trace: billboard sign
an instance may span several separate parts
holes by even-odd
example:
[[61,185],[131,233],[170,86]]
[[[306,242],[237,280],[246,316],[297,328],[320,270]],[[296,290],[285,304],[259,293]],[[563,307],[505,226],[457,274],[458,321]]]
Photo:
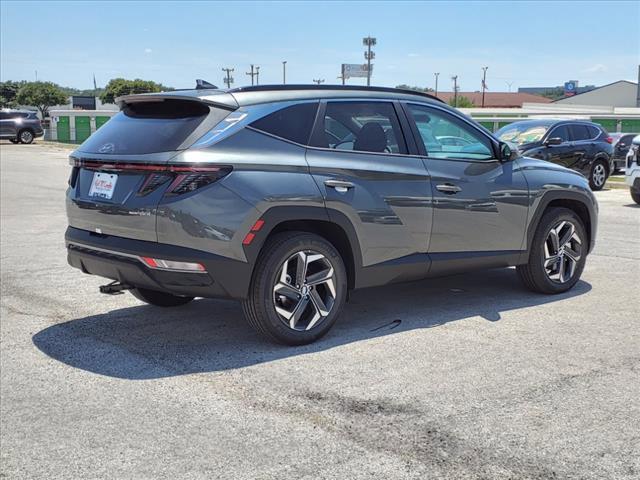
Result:
[[[367,64],[342,64],[342,74],[345,79],[349,78],[358,77],[362,77],[367,78]],[[371,65],[371,72],[373,69],[373,65]]]
[[574,96],[577,92],[577,90],[578,82],[573,80],[564,83],[564,93],[565,97]]

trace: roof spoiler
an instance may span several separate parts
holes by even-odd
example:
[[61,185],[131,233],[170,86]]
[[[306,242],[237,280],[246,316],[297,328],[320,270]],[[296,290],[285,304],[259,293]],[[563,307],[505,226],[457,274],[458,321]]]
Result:
[[135,103],[158,102],[162,102],[168,100],[173,100],[199,102],[209,106],[213,106],[235,111],[239,106],[237,102],[233,96],[222,90],[213,91],[207,87],[207,91],[198,90],[186,92],[176,91],[152,93],[124,95],[116,98],[115,102],[121,109],[126,105]]

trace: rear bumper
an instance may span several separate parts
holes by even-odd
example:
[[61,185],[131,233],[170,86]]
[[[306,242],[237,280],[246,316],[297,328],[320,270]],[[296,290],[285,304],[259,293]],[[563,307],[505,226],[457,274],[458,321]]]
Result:
[[[65,236],[69,264],[85,273],[120,281],[125,284],[181,295],[216,298],[230,298],[241,299],[246,297],[253,267],[248,263],[226,258],[203,251],[152,242],[98,234],[68,226]],[[139,257],[143,256],[185,262],[196,262],[204,265],[207,272],[191,272],[162,270],[149,268]]]

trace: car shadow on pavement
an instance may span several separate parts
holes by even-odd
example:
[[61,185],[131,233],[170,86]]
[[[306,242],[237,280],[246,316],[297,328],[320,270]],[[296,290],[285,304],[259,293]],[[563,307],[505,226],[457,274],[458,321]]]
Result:
[[195,373],[220,371],[239,368],[289,357],[317,352],[359,341],[415,329],[433,328],[450,322],[469,320],[476,316],[492,322],[501,320],[501,312],[555,302],[584,294],[592,289],[589,283],[580,280],[571,291],[557,295],[542,295],[529,292],[519,283],[514,269],[501,269],[464,274],[353,292],[338,322],[326,337],[311,345],[296,347],[274,345],[256,334],[244,321],[240,306],[236,301],[201,299],[182,307],[166,309],[144,305],[114,310],[107,313],[80,318],[48,327],[32,336],[34,344],[48,356],[74,367],[107,376],[128,379],[153,379]]

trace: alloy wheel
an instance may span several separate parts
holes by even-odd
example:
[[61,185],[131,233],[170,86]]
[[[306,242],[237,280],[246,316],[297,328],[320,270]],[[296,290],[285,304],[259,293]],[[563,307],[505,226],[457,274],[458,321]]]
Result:
[[329,260],[322,254],[309,250],[296,252],[283,263],[278,272],[273,289],[273,300],[275,309],[281,321],[290,328],[297,331],[304,331],[312,329],[324,321],[331,311],[336,300],[336,286],[334,269]]
[[556,283],[566,283],[572,278],[576,270],[576,267],[582,256],[582,241],[577,232],[575,225],[569,221],[562,221],[550,230],[544,245],[544,269],[549,279]]
[[606,180],[606,170],[603,164],[599,163],[594,166],[592,174],[592,179],[594,184],[598,187],[603,186]]
[[26,130],[22,132],[21,131],[20,138],[21,142],[26,143],[30,143],[33,139],[33,135],[30,131]]

